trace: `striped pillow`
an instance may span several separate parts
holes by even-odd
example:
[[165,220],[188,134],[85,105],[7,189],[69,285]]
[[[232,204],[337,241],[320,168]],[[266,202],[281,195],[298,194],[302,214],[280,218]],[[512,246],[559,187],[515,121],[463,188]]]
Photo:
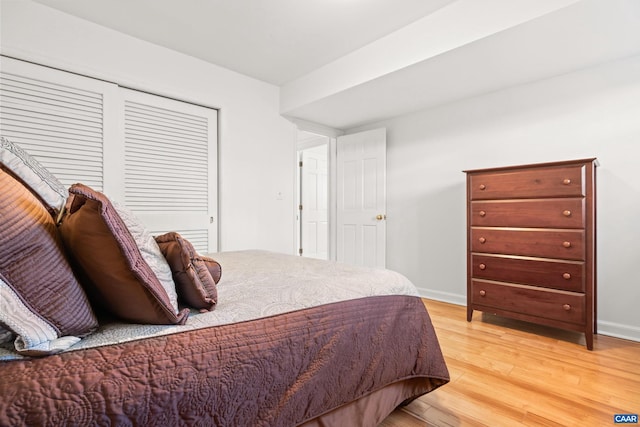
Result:
[[0,234],[2,241],[0,248],[0,325],[18,335],[15,344],[17,351],[27,355],[38,355],[54,353],[67,348],[97,328],[97,322],[84,291],[76,279],[66,259],[53,217],[40,200],[20,181],[0,165],[0,219]]
[[24,150],[16,144],[3,137],[0,137],[0,164],[13,175],[24,183],[45,205],[50,212],[55,216],[62,210],[67,198],[67,189],[49,171]]

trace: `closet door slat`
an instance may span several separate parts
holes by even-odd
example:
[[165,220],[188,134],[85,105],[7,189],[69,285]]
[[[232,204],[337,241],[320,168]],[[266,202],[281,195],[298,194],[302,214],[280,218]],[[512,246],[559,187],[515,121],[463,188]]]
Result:
[[213,221],[217,214],[217,111],[212,109],[138,92],[122,89],[124,107],[124,202],[158,234],[170,231],[177,231],[191,242],[199,252],[204,253],[217,250],[217,222]]
[[[74,87],[64,84],[15,74],[3,70],[0,74],[0,134],[19,144],[55,175],[66,187],[76,182],[82,182],[99,191],[103,189],[104,102],[102,93],[98,90],[83,89],[80,85]],[[76,75],[78,80],[84,79]]]
[[[206,118],[189,115],[175,111],[125,100],[125,204],[135,210],[209,211],[208,198],[208,130]],[[172,120],[178,116],[182,121]],[[162,139],[156,143],[156,138]]]

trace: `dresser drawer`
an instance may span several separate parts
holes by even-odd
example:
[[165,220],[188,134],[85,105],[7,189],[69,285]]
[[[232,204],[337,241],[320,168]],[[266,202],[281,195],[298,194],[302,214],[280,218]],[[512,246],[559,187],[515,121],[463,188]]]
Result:
[[471,225],[476,226],[528,227],[567,228],[583,228],[585,224],[584,217],[584,198],[568,198],[564,199],[505,200],[501,201],[471,201]]
[[471,200],[486,199],[517,198],[532,198],[572,196],[574,197],[585,196],[584,176],[585,172],[585,165],[576,165],[524,169],[516,171],[498,171],[474,173],[469,176],[470,180],[469,186]]
[[470,242],[471,252],[489,253],[574,260],[585,260],[584,230],[523,229],[479,227],[470,227]]
[[502,284],[480,280],[472,280],[472,303],[486,307],[494,308],[516,313],[520,313],[555,320],[577,324],[585,324],[585,298],[584,294],[512,284]]
[[532,258],[472,254],[472,278],[487,279],[498,281],[533,285],[570,291],[584,292],[584,263],[577,261],[561,261]]

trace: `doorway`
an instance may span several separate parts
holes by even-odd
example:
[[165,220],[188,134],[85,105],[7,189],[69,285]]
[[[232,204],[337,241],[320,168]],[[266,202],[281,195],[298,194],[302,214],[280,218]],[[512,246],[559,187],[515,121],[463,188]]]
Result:
[[380,128],[346,135],[328,136],[298,129],[296,159],[298,166],[296,177],[297,187],[296,239],[298,255],[308,257],[335,260],[356,265],[384,268],[386,261],[386,129]]
[[319,135],[304,131],[298,131],[297,158],[298,164],[297,183],[298,191],[297,216],[298,254],[302,256],[321,259],[331,259],[330,236],[330,189],[329,185],[330,165],[330,137]]

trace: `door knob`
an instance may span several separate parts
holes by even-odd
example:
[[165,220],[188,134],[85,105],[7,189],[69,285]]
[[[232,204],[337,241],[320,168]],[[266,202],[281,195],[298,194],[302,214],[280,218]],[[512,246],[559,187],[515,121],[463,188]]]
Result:
[[376,220],[380,221],[384,219],[386,219],[386,214],[379,214],[376,216]]

